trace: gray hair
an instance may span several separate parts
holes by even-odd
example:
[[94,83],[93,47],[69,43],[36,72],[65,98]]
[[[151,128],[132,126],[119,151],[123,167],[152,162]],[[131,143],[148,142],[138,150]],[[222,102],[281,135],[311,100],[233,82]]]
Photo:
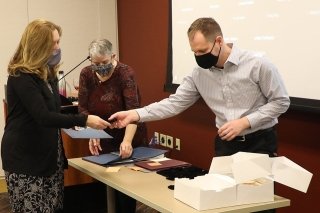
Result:
[[112,44],[109,40],[105,39],[94,39],[90,44],[88,50],[89,48],[89,55],[92,59],[93,56],[99,56],[112,55]]

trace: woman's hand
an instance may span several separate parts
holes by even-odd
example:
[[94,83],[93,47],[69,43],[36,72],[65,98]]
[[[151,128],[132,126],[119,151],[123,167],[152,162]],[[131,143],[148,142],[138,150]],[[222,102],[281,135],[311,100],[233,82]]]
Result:
[[120,145],[120,156],[123,158],[129,158],[132,154],[133,149],[132,146],[131,142],[125,141],[123,141]]
[[108,122],[102,119],[98,116],[94,115],[88,115],[87,122],[86,120],[86,125],[92,128],[97,129],[105,129],[112,126],[111,125],[109,122]]
[[100,145],[100,139],[90,139],[89,142],[89,149],[92,155],[99,155],[99,151],[102,151],[102,149]]

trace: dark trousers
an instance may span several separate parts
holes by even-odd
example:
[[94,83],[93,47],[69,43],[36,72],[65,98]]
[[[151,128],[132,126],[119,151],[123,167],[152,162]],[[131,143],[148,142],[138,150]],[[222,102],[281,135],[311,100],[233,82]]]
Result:
[[[254,133],[249,134],[243,137],[237,137],[231,141],[224,141],[217,135],[215,139],[215,156],[226,156],[234,154],[240,151],[245,152],[249,152],[267,154],[271,157],[277,156],[277,137],[276,132],[274,127],[264,130],[260,130]],[[259,213],[275,213],[276,211],[274,208],[269,210],[259,211]]]
[[215,156],[227,156],[232,155],[240,151],[245,152],[259,153],[263,154],[267,154],[271,157],[277,156],[277,137],[276,132],[274,126],[265,130],[260,130],[256,132],[247,135],[243,137],[239,136],[231,141],[224,141],[217,135],[215,139]]
[[131,197],[126,195],[121,192],[116,190],[115,193],[115,198],[116,206],[115,204],[116,212],[119,213],[135,213],[136,209],[136,200]]

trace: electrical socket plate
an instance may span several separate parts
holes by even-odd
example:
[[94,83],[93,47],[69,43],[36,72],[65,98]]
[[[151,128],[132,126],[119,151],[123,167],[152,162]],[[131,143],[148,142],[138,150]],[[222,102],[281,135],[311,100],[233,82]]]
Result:
[[174,137],[167,135],[166,140],[167,138],[166,142],[167,140],[167,147],[169,148],[173,148],[173,141],[174,143],[173,138]]
[[166,135],[160,133],[159,141],[160,145],[165,146],[167,146],[166,141]]
[[160,143],[159,138],[159,133],[158,132],[154,132],[154,139],[157,141],[154,143],[159,144]]
[[180,151],[181,149],[181,142],[179,138],[176,138],[175,141],[175,149]]

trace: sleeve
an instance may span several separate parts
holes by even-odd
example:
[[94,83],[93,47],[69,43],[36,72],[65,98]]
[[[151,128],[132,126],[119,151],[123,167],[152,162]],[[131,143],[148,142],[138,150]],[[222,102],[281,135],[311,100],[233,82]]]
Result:
[[156,102],[142,108],[136,109],[140,117],[140,122],[145,122],[150,121],[159,120],[171,117],[178,114],[182,112],[188,108],[196,102],[200,97],[200,95],[193,80],[191,76],[186,76],[183,80],[179,87],[177,89],[176,93],[169,96],[169,97],[158,102]]
[[[20,101],[20,103],[26,110],[35,121],[40,125],[49,127],[64,128],[69,128],[75,126],[86,126],[87,115],[71,114],[62,114],[53,110],[49,110],[48,102],[52,101],[52,106],[54,106],[55,100],[54,96],[50,93],[49,88],[47,98],[44,91],[41,91],[45,88],[40,86],[31,74],[22,74],[18,77],[9,76],[9,81],[12,86],[15,93]],[[41,83],[44,84],[44,82]]]
[[78,109],[79,113],[86,114],[84,115],[89,115],[88,106],[88,94],[89,96],[88,89],[88,81],[89,81],[87,76],[86,75],[86,68],[85,68],[81,71],[80,75],[79,84],[78,101]]
[[261,91],[267,99],[267,103],[259,108],[258,110],[252,113],[247,116],[251,126],[251,128],[255,128],[266,124],[273,120],[278,118],[282,113],[286,112],[290,105],[290,99],[287,91],[285,87],[284,83],[278,70],[272,63],[266,60],[263,60],[261,66],[260,73],[259,71],[257,76]]
[[137,84],[135,80],[135,74],[133,69],[129,66],[124,66],[124,69],[122,73],[121,74],[121,79],[122,95],[124,99],[125,106],[125,110],[134,109],[140,107],[140,95],[139,93]]

